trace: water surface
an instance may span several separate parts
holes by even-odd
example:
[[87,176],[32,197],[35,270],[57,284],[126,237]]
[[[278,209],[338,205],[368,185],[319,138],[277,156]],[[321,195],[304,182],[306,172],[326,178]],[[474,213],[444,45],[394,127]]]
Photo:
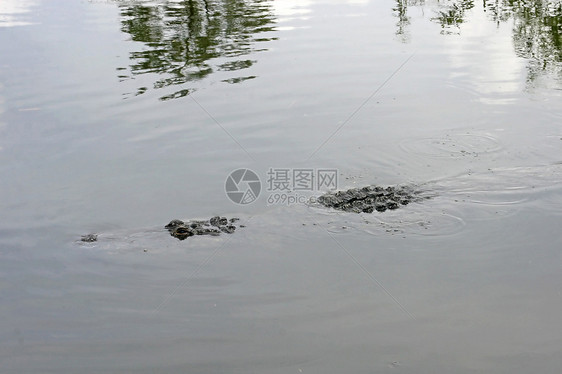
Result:
[[[560,3],[555,1],[440,2],[432,1],[2,1],[0,8],[0,306],[0,360],[3,372],[14,373],[294,372],[509,373],[559,373],[562,341],[562,234],[562,75]],[[224,192],[225,177],[238,167],[256,170],[265,184],[268,168],[336,168],[341,189],[372,184],[413,183],[434,197],[391,212],[356,215],[325,210],[314,205],[268,206],[265,193],[250,206],[233,205]],[[239,217],[246,227],[229,236],[193,238],[179,242],[162,228],[172,218],[208,218],[216,214]],[[79,243],[80,234],[99,233],[98,243]]]

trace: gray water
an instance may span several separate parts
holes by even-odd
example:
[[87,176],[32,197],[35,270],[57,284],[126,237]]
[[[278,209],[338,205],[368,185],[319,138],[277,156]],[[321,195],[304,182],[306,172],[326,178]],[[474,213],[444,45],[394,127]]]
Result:
[[[434,1],[163,1],[0,0],[0,373],[560,373],[562,356],[562,20],[559,1],[438,2]],[[371,185],[414,184],[432,197],[394,211],[354,214],[331,211],[312,204],[268,205],[267,173],[270,168],[338,169],[338,189]],[[162,227],[172,219],[208,218],[214,215],[236,216],[244,226],[231,235],[175,240]],[[225,181],[230,172],[243,167],[256,171],[262,182],[261,196],[250,205],[236,205],[225,195]],[[80,243],[81,234],[98,233],[97,243]],[[322,191],[305,192],[307,198]]]

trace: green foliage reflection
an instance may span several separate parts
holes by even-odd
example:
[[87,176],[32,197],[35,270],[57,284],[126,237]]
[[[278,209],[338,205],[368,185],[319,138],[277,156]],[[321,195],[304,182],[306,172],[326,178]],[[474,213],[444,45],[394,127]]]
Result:
[[516,54],[528,60],[528,83],[533,83],[539,76],[548,75],[562,80],[562,45],[561,41],[562,27],[562,1],[548,0],[496,0],[495,2],[485,3],[486,9],[490,10],[490,17],[497,22],[502,22],[512,17],[514,21],[513,32],[513,41]]
[[[241,71],[252,66],[257,61],[243,57],[252,53],[264,50],[257,47],[260,42],[275,40],[273,35],[275,21],[270,2],[262,0],[163,0],[159,1],[122,1],[118,3],[121,17],[121,30],[130,35],[132,41],[143,43],[141,48],[130,53],[130,66],[126,68],[119,68],[121,80],[130,79],[142,74],[155,74],[159,76],[152,86],[153,90],[174,87],[174,92],[161,97],[162,101],[189,95],[193,88],[193,82],[201,80],[218,71],[231,72],[236,75],[222,81],[229,83],[238,83],[256,77],[240,75]],[[140,87],[134,95],[140,95],[148,91],[150,87]]]
[[439,8],[436,12],[436,16],[431,20],[438,22],[442,28],[441,34],[452,34],[460,32],[460,26],[465,20],[465,13],[474,7],[474,3],[473,0],[458,0],[456,1],[447,1],[443,4],[440,4]]
[[[483,0],[483,8],[491,21],[499,24],[513,20],[513,40],[515,51],[518,56],[528,60],[528,83],[533,83],[540,75],[562,80],[562,0]],[[410,0],[397,0],[393,11],[398,20],[396,34],[401,36],[403,42],[409,42],[407,26],[411,23],[407,13],[408,7],[415,6],[423,7],[428,5],[436,15],[430,19],[441,25],[441,34],[461,34],[462,24],[467,23],[468,11],[475,7],[474,0],[448,0],[433,2]]]

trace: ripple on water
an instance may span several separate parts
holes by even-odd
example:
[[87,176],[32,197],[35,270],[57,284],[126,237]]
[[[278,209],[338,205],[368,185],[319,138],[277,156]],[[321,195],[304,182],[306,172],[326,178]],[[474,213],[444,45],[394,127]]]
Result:
[[341,235],[363,232],[374,235],[421,236],[450,236],[460,233],[470,221],[495,220],[504,218],[517,214],[524,207],[532,204],[534,208],[560,215],[562,211],[560,203],[562,195],[562,163],[531,167],[504,168],[490,169],[486,172],[463,174],[428,182],[423,185],[424,196],[432,198],[414,203],[393,211],[377,212],[370,214],[347,213],[310,206],[317,211],[318,223],[331,233]]
[[448,212],[434,208],[413,211],[405,212],[402,216],[396,217],[382,216],[365,219],[366,224],[364,231],[373,235],[379,235],[384,234],[408,236],[416,235],[421,236],[432,236],[437,237],[452,236],[462,232],[466,224],[463,218],[454,214],[453,212]]
[[454,133],[448,133],[440,137],[418,138],[414,138],[403,140],[400,144],[401,149],[408,153],[429,157],[438,158],[446,158],[477,157],[483,154],[489,154],[499,152],[504,148],[497,138],[488,133],[480,133],[468,131]]
[[97,252],[116,255],[139,254],[147,253],[152,254],[173,253],[182,252],[187,248],[213,249],[225,241],[226,235],[218,236],[217,237],[207,236],[203,238],[195,237],[183,242],[175,238],[171,237],[167,230],[163,227],[155,227],[132,229],[134,228],[107,231],[98,233],[97,237],[97,241],[89,243],[82,242],[78,238],[75,242],[76,245],[84,249],[92,249]]
[[435,187],[443,196],[448,197],[456,201],[460,200],[471,203],[492,206],[508,206],[521,205],[531,201],[543,200],[560,193],[562,182],[562,164],[556,164],[528,167],[496,168],[490,169],[486,172],[476,173],[468,173],[435,181]]
[[[351,234],[361,232],[373,235],[410,236],[414,235],[425,236],[452,236],[462,231],[465,225],[464,219],[452,209],[445,210],[438,204],[432,204],[431,199],[420,203],[413,203],[394,211],[376,212],[370,214],[364,213],[359,214],[328,210],[319,214],[316,222],[331,233],[340,235]],[[322,208],[312,208],[318,211]]]

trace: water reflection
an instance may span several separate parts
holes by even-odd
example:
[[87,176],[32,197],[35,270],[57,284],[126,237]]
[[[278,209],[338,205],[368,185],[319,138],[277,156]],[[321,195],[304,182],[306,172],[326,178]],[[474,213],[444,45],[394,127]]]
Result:
[[516,54],[528,60],[528,68],[527,83],[531,83],[544,75],[562,79],[562,50],[561,46],[562,22],[562,2],[555,3],[548,1],[535,0],[521,1],[516,2],[512,0],[504,1],[506,12],[512,12],[514,20],[513,37]]
[[0,27],[9,27],[31,25],[32,23],[27,20],[26,21],[26,17],[34,6],[36,6],[36,0],[2,0],[0,3]]
[[[3,86],[1,82],[0,84],[0,129],[2,129],[5,125],[4,121],[2,120],[2,116],[5,110],[5,105],[4,107],[5,100],[3,96]],[[3,149],[3,148],[0,144],[0,153]]]
[[[483,0],[481,9],[487,14],[489,20],[498,24],[509,22],[513,22],[513,42],[517,56],[528,59],[528,69],[527,84],[530,85],[541,77],[549,77],[559,81],[562,77],[562,2],[554,0]],[[431,2],[427,3],[423,0],[396,0],[396,4],[393,9],[395,16],[398,20],[396,27],[396,32],[402,42],[410,42],[408,27],[411,21],[408,15],[408,8],[414,6],[429,6],[434,14],[431,20],[441,25],[441,33],[446,35],[461,34],[462,25],[467,22],[468,11],[476,9],[474,0],[453,0],[442,2]]]
[[254,65],[257,61],[247,57],[252,53],[267,50],[259,42],[275,40],[274,31],[275,20],[270,2],[262,0],[167,0],[157,2],[137,1],[119,2],[122,31],[130,35],[132,40],[143,43],[142,48],[130,53],[130,66],[119,68],[119,78],[123,80],[131,79],[142,74],[155,74],[159,75],[151,87],[143,86],[137,88],[135,95],[140,95],[151,89],[173,88],[172,92],[160,97],[162,101],[186,96],[194,90],[194,83],[208,77],[215,72],[225,72],[223,82],[235,84],[257,77],[242,71]]
[[441,34],[456,34],[460,33],[460,26],[465,20],[465,16],[466,12],[474,7],[474,0],[459,0],[443,3],[445,4],[439,4],[439,8],[436,12],[436,16],[432,20],[439,23],[442,29]]
[[394,15],[398,18],[398,22],[396,24],[396,34],[402,42],[407,42],[410,40],[410,36],[408,28],[410,24],[410,18],[407,12],[408,6],[412,4],[407,0],[396,0],[396,4],[393,9]]

